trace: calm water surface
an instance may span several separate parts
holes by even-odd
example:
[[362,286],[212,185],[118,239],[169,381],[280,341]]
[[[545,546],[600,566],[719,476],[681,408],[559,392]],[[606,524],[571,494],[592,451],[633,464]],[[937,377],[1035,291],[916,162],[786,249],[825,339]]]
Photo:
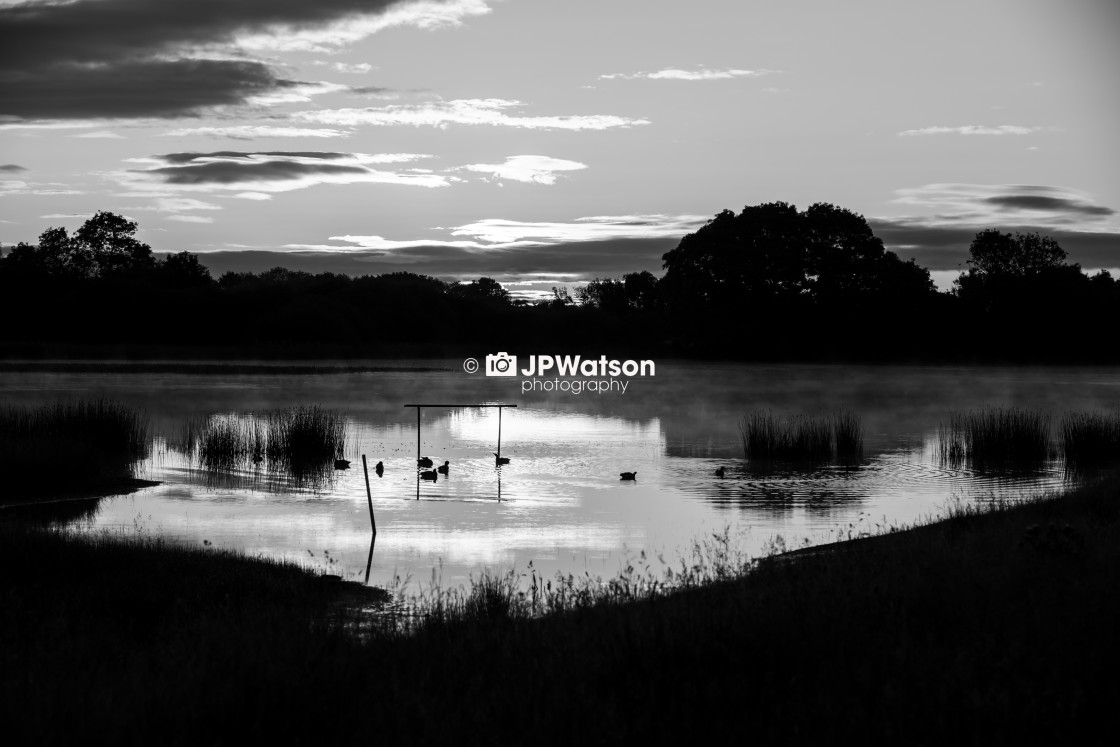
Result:
[[[1032,473],[982,472],[940,465],[936,455],[936,428],[950,413],[988,405],[1034,407],[1052,413],[1055,424],[1065,410],[1120,408],[1120,369],[785,366],[659,362],[656,377],[631,380],[626,394],[521,394],[521,380],[465,374],[459,361],[446,361],[442,371],[312,375],[0,374],[3,404],[31,404],[71,397],[107,396],[146,409],[153,421],[154,447],[138,474],[163,484],[131,495],[104,499],[95,515],[79,523],[83,530],[150,534],[288,560],[363,581],[370,557],[370,527],[360,456],[386,464],[384,478],[369,474],[378,532],[369,567],[369,584],[384,585],[399,577],[427,585],[435,569],[444,585],[458,584],[484,569],[526,568],[610,576],[641,550],[673,563],[696,539],[728,529],[755,554],[778,535],[791,547],[940,514],[950,503],[1027,495],[1064,486],[1062,464],[1055,461]],[[299,482],[265,465],[221,472],[205,470],[178,446],[187,419],[214,413],[240,413],[311,404],[337,409],[347,416],[348,457],[358,469],[325,473],[321,480]],[[853,410],[863,417],[866,455],[861,465],[761,473],[744,463],[737,423],[746,411],[761,408],[780,414]],[[451,460],[451,474],[434,482],[416,482],[416,411],[402,406],[413,402],[448,403],[508,402],[519,406],[502,414],[502,453],[511,464],[495,468],[498,411],[468,407],[424,409],[420,451],[440,463]],[[637,471],[636,482],[620,482],[620,471]],[[713,473],[721,465],[728,469],[722,480]]]

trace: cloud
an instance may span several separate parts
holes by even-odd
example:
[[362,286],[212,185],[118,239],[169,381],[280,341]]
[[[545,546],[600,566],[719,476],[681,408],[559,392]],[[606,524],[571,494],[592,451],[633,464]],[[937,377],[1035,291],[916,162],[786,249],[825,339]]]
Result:
[[402,0],[256,0],[77,0],[0,6],[0,48],[4,49],[6,74],[0,78],[0,114],[28,120],[90,118],[175,117],[195,114],[210,108],[257,101],[273,101],[306,85],[279,77],[267,63],[247,58],[246,52],[291,48],[338,48],[389,26],[410,25],[427,28],[458,23],[465,17],[490,11],[482,0],[410,1]]
[[703,81],[722,80],[740,78],[751,78],[780,73],[781,71],[762,69],[758,70],[736,69],[712,69],[702,68],[691,70],[669,68],[653,72],[621,73],[599,75],[599,79],[610,80],[620,79],[625,80],[643,79],[658,80]]
[[1015,125],[1000,125],[996,126],[978,125],[964,125],[966,126],[951,127],[937,126],[901,131],[899,136],[913,136],[947,134],[992,136],[1009,135],[1025,135],[1040,131],[1042,127],[1027,127]]
[[114,132],[105,130],[91,132],[68,136],[73,138],[94,139],[128,139],[123,136]]
[[212,126],[204,127],[181,128],[165,132],[163,136],[173,137],[202,136],[240,140],[249,140],[264,138],[308,137],[317,138],[345,138],[351,135],[350,131],[331,129],[257,125],[241,125],[221,127]]
[[192,223],[209,224],[214,222],[214,218],[207,216],[185,215],[173,215],[167,216],[166,220],[188,223]]
[[365,74],[373,71],[373,66],[368,63],[354,63],[352,64],[340,62],[315,61],[314,65],[328,66],[337,72],[348,74]]
[[932,184],[897,190],[898,197],[892,203],[905,206],[916,212],[908,216],[869,219],[869,224],[886,245],[904,257],[912,257],[933,271],[962,270],[972,240],[979,231],[992,228],[1007,232],[1037,232],[1054,237],[1069,254],[1070,261],[1092,268],[1120,266],[1120,227],[1107,225],[1107,219],[1116,214],[1115,210],[1098,204],[1087,194],[1070,188],[1038,185]]
[[452,125],[486,125],[533,129],[600,130],[649,124],[649,120],[608,115],[525,116],[509,112],[525,106],[520,101],[497,99],[463,99],[458,100],[364,108],[354,108],[297,112],[292,115],[294,120],[349,127],[361,125],[382,126],[403,125],[445,127]]
[[967,184],[931,184],[920,187],[900,189],[894,203],[935,213],[929,216],[909,218],[911,221],[942,225],[946,224],[991,227],[1010,222],[1033,225],[1075,227],[1098,223],[1117,213],[1114,209],[1096,204],[1091,196],[1074,189],[1052,186],[1003,184],[989,185]]
[[583,253],[583,249],[571,249],[577,245],[602,245],[612,242],[621,242],[620,247],[635,241],[679,242],[680,238],[702,226],[707,220],[706,216],[650,214],[651,215],[593,216],[580,218],[567,222],[528,222],[503,219],[484,219],[456,227],[438,229],[453,238],[431,238],[394,240],[375,235],[353,235],[331,236],[330,240],[345,244],[286,244],[285,249],[296,251],[320,251],[338,253],[361,253],[373,251],[379,256],[420,257],[424,252],[454,250],[475,254],[505,255],[510,250],[530,249],[547,253],[547,248],[565,246],[568,253]]
[[1062,197],[1057,197],[1034,194],[1009,194],[990,197],[985,201],[1007,211],[1029,211],[1060,214],[1065,213],[1079,214],[1087,216],[1109,216],[1116,213],[1114,209],[1086,203],[1078,199]]
[[0,185],[0,196],[17,195],[51,196],[68,195],[79,195],[84,193],[70,188],[66,185],[57,183],[32,183],[20,180],[1,180]]
[[508,156],[503,164],[471,164],[460,167],[465,170],[489,174],[495,179],[504,179],[534,184],[551,185],[556,184],[557,172],[572,171],[586,169],[586,165],[578,162],[542,156],[528,155]]
[[[966,269],[965,262],[968,258],[968,247],[980,228],[915,222],[904,219],[869,219],[868,223],[876,235],[883,240],[885,245],[904,258],[913,258],[921,265],[935,272]],[[1070,262],[1076,262],[1087,268],[1120,267],[1120,233],[1105,231],[1079,231],[1027,224],[999,225],[1003,232],[1039,232],[1056,240],[1068,252]]]
[[28,169],[22,166],[15,164],[4,164],[0,166],[0,173],[17,173],[26,172]]
[[323,152],[254,152],[221,151],[209,153],[171,153],[147,159],[131,159],[135,162],[154,164],[150,167],[116,174],[122,182],[139,189],[150,187],[203,191],[230,190],[260,194],[296,190],[320,184],[379,183],[426,187],[448,186],[449,182],[444,176],[427,173],[422,174],[381,170],[372,166],[382,164],[403,163],[430,157],[417,154],[374,154]]
[[594,277],[617,277],[630,272],[646,270],[660,274],[663,254],[679,244],[679,237],[616,239],[482,250],[466,246],[432,243],[389,251],[351,247],[343,251],[326,251],[316,248],[289,247],[280,252],[247,250],[200,253],[200,260],[217,275],[227,271],[262,271],[278,265],[311,272],[334,272],[356,275],[378,274],[404,270],[427,274],[447,279],[469,279],[486,276],[502,281],[521,280],[530,275],[554,278],[553,284],[584,282]]

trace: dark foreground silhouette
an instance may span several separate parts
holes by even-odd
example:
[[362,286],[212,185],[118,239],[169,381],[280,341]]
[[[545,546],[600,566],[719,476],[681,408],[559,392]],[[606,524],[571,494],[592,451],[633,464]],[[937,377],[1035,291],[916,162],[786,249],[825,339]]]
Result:
[[291,566],[150,542],[97,541],[0,523],[3,604],[0,610],[0,702],[6,738],[18,743],[67,743],[89,738],[136,743],[246,742],[274,733],[291,742],[467,743],[474,744],[694,743],[719,738],[763,743],[1078,743],[1111,722],[1120,682],[1115,675],[1120,661],[1120,481],[1115,479],[1065,496],[990,513],[967,511],[928,527],[765,560],[741,578],[728,566],[726,580],[651,599],[629,601],[624,583],[597,597],[570,596],[561,613],[534,620],[523,615],[524,601],[499,583],[478,583],[461,605],[435,616],[410,634],[378,632],[358,609],[377,600],[353,585],[327,582]]

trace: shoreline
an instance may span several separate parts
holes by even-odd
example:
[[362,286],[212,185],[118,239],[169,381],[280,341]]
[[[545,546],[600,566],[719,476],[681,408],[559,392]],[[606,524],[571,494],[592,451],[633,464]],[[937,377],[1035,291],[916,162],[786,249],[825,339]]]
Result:
[[[3,592],[18,602],[3,609],[0,650],[5,705],[20,715],[16,735],[57,742],[82,732],[179,742],[248,739],[263,718],[298,740],[362,737],[371,718],[382,738],[446,744],[487,714],[485,742],[568,744],[591,738],[609,742],[751,733],[764,741],[812,743],[844,733],[874,741],[1027,740],[1076,737],[1103,723],[1120,689],[1114,674],[1120,655],[1114,632],[1120,621],[1120,478],[1114,474],[1087,486],[1047,497],[986,508],[967,506],[939,522],[764,558],[746,573],[642,598],[616,587],[598,598],[567,597],[559,585],[549,591],[566,606],[551,615],[524,616],[524,599],[492,578],[429,607],[426,621],[406,634],[372,627],[364,612],[332,602],[347,587],[288,564],[150,540],[137,544],[71,538],[0,521],[0,558],[12,572]],[[339,691],[368,704],[363,719],[337,719]],[[33,670],[39,687],[23,688]],[[104,699],[130,708],[101,708]]]

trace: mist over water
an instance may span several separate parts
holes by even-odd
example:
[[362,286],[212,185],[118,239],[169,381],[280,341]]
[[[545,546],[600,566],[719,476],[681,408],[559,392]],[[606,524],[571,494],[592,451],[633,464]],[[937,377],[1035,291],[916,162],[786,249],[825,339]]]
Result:
[[[108,397],[144,409],[153,418],[154,449],[137,474],[163,484],[128,496],[104,499],[95,512],[75,520],[83,530],[159,535],[181,541],[294,560],[308,566],[362,581],[370,551],[370,526],[360,455],[367,455],[378,532],[369,575],[370,584],[388,584],[397,576],[427,585],[435,571],[444,585],[460,583],[485,568],[512,568],[612,575],[640,550],[671,563],[697,539],[726,528],[754,553],[780,534],[787,546],[828,541],[936,515],[950,503],[1034,494],[1066,485],[1063,464],[1056,458],[1025,469],[976,469],[967,464],[947,465],[938,460],[936,432],[951,412],[986,407],[1027,407],[1049,412],[1055,423],[1066,411],[1120,408],[1120,371],[1110,368],[777,366],[658,361],[656,377],[632,380],[625,394],[521,393],[521,379],[466,374],[458,361],[447,361],[443,370],[306,375],[66,374],[0,374],[4,404],[34,404],[68,398]],[[246,414],[309,405],[338,410],[346,416],[346,470],[294,475],[273,464],[247,461],[221,470],[206,469],[178,437],[189,420],[212,414]],[[761,409],[780,414],[825,414],[850,409],[862,418],[865,456],[858,465],[760,465],[745,461],[737,424],[746,412]],[[501,452],[511,463],[496,467],[498,410],[469,407],[423,409],[420,453],[451,469],[434,482],[416,480],[416,410],[405,403],[516,403],[502,413]],[[622,471],[637,471],[636,481],[619,481]],[[382,478],[371,469],[380,460],[386,467]]]

